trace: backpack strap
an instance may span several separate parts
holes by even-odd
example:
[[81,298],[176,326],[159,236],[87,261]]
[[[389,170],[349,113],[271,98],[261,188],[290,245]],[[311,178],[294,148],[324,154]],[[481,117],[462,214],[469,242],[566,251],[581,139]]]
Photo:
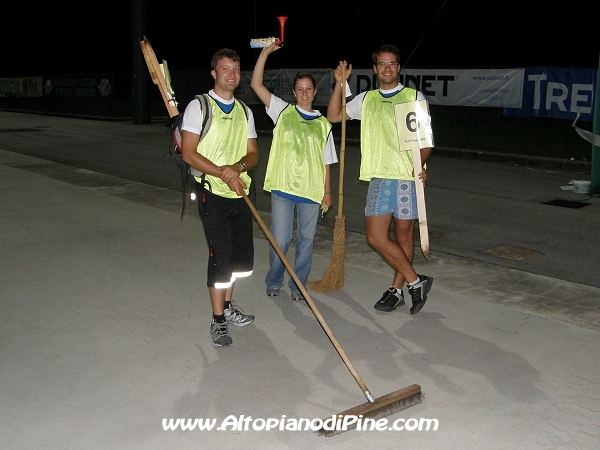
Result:
[[[207,133],[211,125],[212,117],[212,109],[208,99],[208,93],[196,95],[195,98],[199,101],[200,107],[200,111],[202,119],[201,126],[201,132],[199,140],[201,141]],[[195,176],[203,176],[204,174],[196,169],[190,166],[190,173]]]
[[205,94],[196,95],[195,98],[199,100],[200,106],[200,111],[202,115],[202,125],[200,137],[200,141],[204,138],[209,129],[211,125],[212,117],[212,109],[208,98],[208,94],[204,93]]

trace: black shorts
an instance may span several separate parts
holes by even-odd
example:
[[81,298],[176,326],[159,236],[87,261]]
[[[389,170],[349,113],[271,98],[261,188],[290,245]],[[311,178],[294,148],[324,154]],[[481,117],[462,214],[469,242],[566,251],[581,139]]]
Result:
[[209,249],[207,280],[207,286],[224,289],[230,287],[237,278],[250,276],[253,270],[254,254],[252,212],[243,198],[230,199],[218,196],[208,192],[204,193],[206,197],[203,202],[202,191],[198,199],[198,207]]

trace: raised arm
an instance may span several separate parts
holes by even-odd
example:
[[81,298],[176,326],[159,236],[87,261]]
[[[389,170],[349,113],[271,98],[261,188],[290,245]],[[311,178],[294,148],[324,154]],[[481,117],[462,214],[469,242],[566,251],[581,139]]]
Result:
[[271,92],[264,86],[264,67],[269,54],[281,48],[274,43],[270,46],[262,49],[255,65],[251,80],[251,87],[263,103],[268,107],[270,106]]
[[[335,82],[328,105],[327,114],[327,119],[332,123],[337,123],[342,121],[342,84],[346,82],[350,75],[352,70],[352,65],[348,66],[346,61],[341,61],[334,71]],[[343,68],[346,68],[346,78],[343,80]],[[351,119],[346,113],[346,120]]]

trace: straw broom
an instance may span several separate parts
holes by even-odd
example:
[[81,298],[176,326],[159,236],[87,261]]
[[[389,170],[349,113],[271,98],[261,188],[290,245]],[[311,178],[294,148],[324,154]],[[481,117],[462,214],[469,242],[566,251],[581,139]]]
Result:
[[342,66],[342,114],[341,137],[340,156],[339,161],[340,167],[338,197],[338,206],[334,230],[331,262],[328,268],[320,280],[310,281],[308,284],[315,290],[319,292],[325,292],[337,290],[343,287],[345,279],[345,268],[344,263],[346,250],[345,247],[345,217],[343,214],[343,189],[346,128],[346,69]]

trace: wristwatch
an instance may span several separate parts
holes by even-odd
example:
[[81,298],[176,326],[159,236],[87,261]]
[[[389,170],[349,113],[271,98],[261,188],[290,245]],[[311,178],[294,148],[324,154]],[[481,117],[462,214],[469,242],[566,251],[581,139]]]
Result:
[[244,162],[240,160],[239,162],[239,166],[240,165],[242,170],[240,171],[242,172],[246,171],[246,164]]

